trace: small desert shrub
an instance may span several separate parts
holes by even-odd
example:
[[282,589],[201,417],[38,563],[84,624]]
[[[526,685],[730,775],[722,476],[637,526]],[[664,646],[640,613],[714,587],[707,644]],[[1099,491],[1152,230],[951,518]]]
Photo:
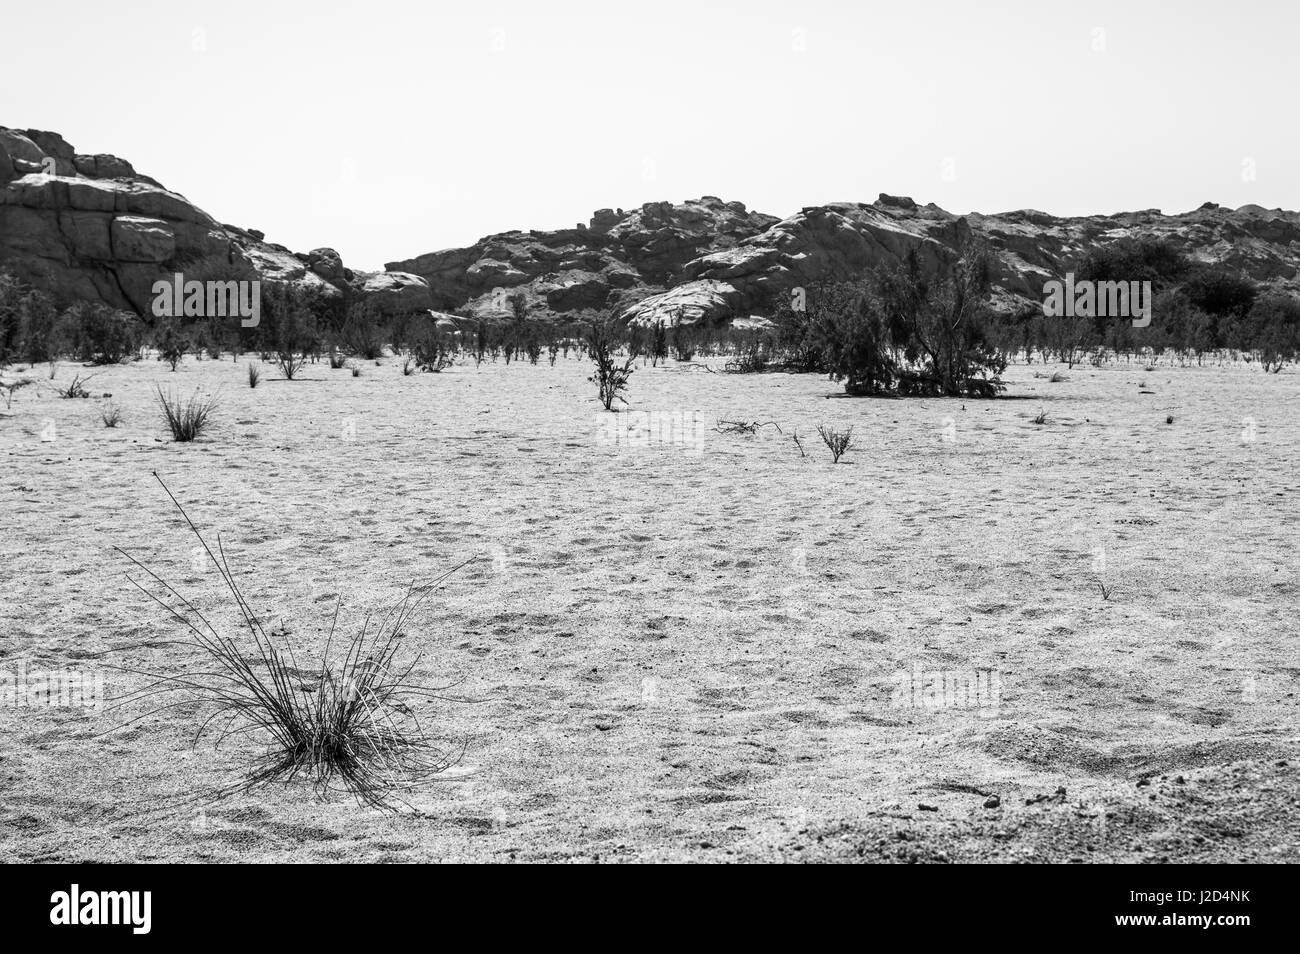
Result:
[[352,366],[351,371],[352,377],[356,378],[361,376],[361,368],[358,366]]
[[65,313],[67,329],[73,340],[73,349],[82,359],[97,364],[112,364],[119,363],[134,352],[144,336],[145,327],[135,315],[111,308],[101,303],[77,302]]
[[371,303],[357,302],[350,306],[341,333],[344,348],[352,354],[368,360],[373,360],[384,356],[385,330],[382,326],[381,316]]
[[341,369],[346,366],[346,357],[336,349],[332,349],[328,356],[329,367],[334,370]]
[[818,433],[832,453],[833,463],[837,463],[844,453],[851,448],[853,441],[852,434],[853,430],[851,426],[842,431],[819,424],[817,428]]
[[155,339],[155,346],[158,350],[159,360],[167,362],[173,372],[177,369],[189,347],[189,339],[179,331],[175,321],[168,320],[157,332]]
[[198,737],[215,725],[220,730],[216,742],[248,734],[268,743],[239,781],[210,793],[215,799],[246,792],[259,786],[301,778],[311,782],[320,796],[339,789],[352,795],[360,804],[391,812],[403,803],[397,794],[452,767],[464,750],[439,744],[429,738],[414,708],[431,700],[454,701],[443,694],[449,686],[419,687],[414,676],[421,659],[400,660],[402,643],[420,605],[453,570],[424,586],[411,586],[402,602],[375,625],[367,614],[352,637],[335,642],[338,604],[319,659],[300,666],[293,650],[273,629],[270,634],[241,591],[219,539],[214,552],[164,483],[164,487],[221,576],[239,623],[235,636],[225,633],[154,571],[118,548],[136,568],[147,574],[146,584],[128,579],[186,629],[174,643],[193,652],[196,660],[177,674],[160,674],[128,668],[123,671],[147,677],[150,682],[119,700],[119,705],[157,697],[166,701],[124,725],[150,718],[167,709],[195,702],[200,708]]
[[248,383],[250,388],[256,388],[261,380],[261,369],[256,365],[250,363],[248,366]]
[[166,395],[159,386],[157,392],[166,423],[174,441],[179,442],[190,442],[199,437],[209,424],[217,404],[215,396],[204,397],[197,393],[184,403],[169,391]]
[[412,357],[408,355],[404,359],[402,367],[402,372],[403,376],[411,376],[414,372],[415,368]]
[[697,346],[697,336],[694,328],[681,324],[680,317],[672,325],[669,341],[675,360],[682,362],[689,362],[693,360]]
[[65,388],[56,388],[59,397],[66,399],[89,398],[89,393],[84,386],[90,377],[83,378],[79,374],[75,374],[73,379]]
[[123,416],[120,407],[112,403],[110,403],[101,409],[101,418],[105,426],[109,428],[115,428],[121,423]]
[[587,380],[598,385],[599,399],[606,410],[612,410],[612,403],[616,399],[626,402],[620,392],[627,388],[636,356],[635,348],[631,348],[628,356],[620,365],[614,356],[613,334],[607,324],[594,324],[588,336],[589,353],[596,366],[595,373]]
[[736,356],[724,365],[724,372],[743,374],[761,373],[767,370],[770,362],[770,357],[766,346],[761,343],[753,342],[744,346]]
[[1034,425],[1043,425],[1047,423],[1048,419],[1045,411],[1040,411],[1038,415],[1033,420]]
[[292,381],[305,365],[307,361],[306,352],[290,350],[277,352],[275,360],[278,367],[286,379]]
[[413,345],[412,357],[416,365],[424,372],[436,373],[453,364],[450,342],[442,335],[435,332],[417,340]]
[[4,272],[0,272],[0,324],[5,340],[3,350],[14,352],[29,364],[53,360],[67,349],[67,323],[49,295],[31,288]]

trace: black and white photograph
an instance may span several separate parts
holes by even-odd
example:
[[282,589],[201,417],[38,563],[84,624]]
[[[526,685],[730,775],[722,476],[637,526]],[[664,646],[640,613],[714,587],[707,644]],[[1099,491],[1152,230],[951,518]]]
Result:
[[1297,7],[1277,2],[705,0],[436,3],[327,0],[4,3],[0,31],[0,860],[18,865],[99,866],[96,883],[72,876],[37,914],[54,926],[149,929],[142,898],[110,899],[117,866],[215,866],[507,864],[1227,865],[1227,874],[1133,877],[1089,915],[1136,934],[1186,903],[1174,927],[1241,932],[1250,871],[1300,860],[1298,461],[1300,446],[1300,128],[1295,119]]

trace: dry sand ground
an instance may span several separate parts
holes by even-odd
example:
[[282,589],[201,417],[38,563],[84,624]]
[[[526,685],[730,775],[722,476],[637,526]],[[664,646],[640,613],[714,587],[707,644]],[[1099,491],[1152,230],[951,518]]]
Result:
[[[153,565],[206,609],[224,603],[216,574],[191,560],[193,541],[149,473],[159,471],[204,530],[221,531],[251,598],[303,653],[317,647],[338,594],[348,620],[472,555],[483,558],[451,578],[410,638],[428,681],[457,679],[476,704],[439,706],[428,715],[468,747],[458,769],[412,796],[413,812],[389,816],[284,787],[184,811],[157,811],[159,803],[235,779],[249,749],[189,744],[198,719],[182,708],[101,737],[130,713],[53,707],[0,709],[0,857],[53,861],[799,860],[1296,860],[1300,855],[1297,744],[1298,370],[1265,376],[1258,368],[1078,367],[1053,384],[1040,364],[1009,369],[1010,401],[850,400],[819,376],[726,376],[697,369],[637,369],[629,393],[632,409],[707,421],[702,443],[615,443],[578,359],[543,367],[489,365],[404,377],[396,360],[364,363],[361,377],[311,364],[302,380],[247,387],[244,363],[187,360],[175,375],[154,360],[103,370],[89,384],[125,409],[123,426],[105,429],[95,400],[59,400],[43,370],[0,419],[0,668],[96,670],[104,663],[178,672],[193,658],[161,643],[178,630],[126,582],[118,544]],[[164,441],[153,384],[220,392],[221,410],[209,435],[191,446]],[[980,708],[898,702],[894,677],[911,671],[996,677],[999,695]],[[803,435],[807,458],[771,426],[752,437],[714,433],[716,417],[776,422]],[[854,424],[859,443],[836,467],[814,433],[817,422]],[[110,700],[139,681],[107,672]]]

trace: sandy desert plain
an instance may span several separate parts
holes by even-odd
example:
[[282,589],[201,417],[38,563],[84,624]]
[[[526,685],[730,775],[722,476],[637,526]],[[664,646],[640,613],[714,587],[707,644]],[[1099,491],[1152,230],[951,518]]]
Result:
[[[725,375],[682,366],[638,367],[626,396],[652,423],[701,421],[670,440],[626,440],[645,418],[600,410],[584,359],[539,366],[462,363],[439,374],[402,375],[400,358],[361,363],[360,377],[316,363],[290,383],[269,365],[257,390],[231,358],[185,362],[175,374],[153,359],[91,371],[91,400],[60,399],[53,389],[88,369],[65,362],[0,410],[0,670],[103,672],[109,707],[0,707],[0,857],[24,861],[1300,861],[1297,689],[1299,371],[1265,374],[1257,366],[1012,365],[1004,399],[849,399],[820,375]],[[318,650],[338,598],[342,628],[468,558],[424,608],[406,641],[424,656],[417,674],[473,700],[428,706],[424,721],[465,749],[461,762],[390,815],[292,783],[208,804],[184,799],[237,778],[256,741],[192,744],[201,712],[183,705],[114,731],[145,708],[111,706],[143,681],[109,666],[181,673],[198,660],[167,642],[179,628],[128,582],[120,546],[154,568],[215,619],[235,626],[221,583],[154,478],[157,470],[206,534],[221,536],[252,605],[303,655]],[[212,428],[192,445],[170,442],[154,386],[220,396]],[[857,444],[836,466],[814,432],[818,423],[854,425]],[[778,423],[749,436],[714,431],[718,418]],[[100,422],[106,392],[125,414],[114,430]]]

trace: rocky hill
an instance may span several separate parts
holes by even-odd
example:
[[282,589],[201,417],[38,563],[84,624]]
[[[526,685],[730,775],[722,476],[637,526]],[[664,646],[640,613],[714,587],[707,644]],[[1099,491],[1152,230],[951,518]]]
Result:
[[427,285],[419,278],[389,272],[369,273],[347,270],[334,250],[324,248],[301,254],[268,242],[260,231],[226,225],[116,156],[80,154],[57,133],[0,127],[0,266],[64,303],[86,299],[148,314],[154,282],[180,270],[196,277],[205,272],[224,278],[243,277],[313,286],[325,294],[361,296],[388,310],[427,309],[433,304]]
[[748,211],[743,204],[709,196],[677,205],[658,201],[632,211],[597,210],[588,224],[557,231],[510,232],[486,237],[471,247],[430,253],[407,261],[387,263],[388,270],[418,274],[428,282],[437,308],[480,317],[511,317],[519,308],[529,316],[584,316],[592,312],[625,310],[649,295],[669,289],[684,279],[687,265],[705,255],[727,252],[745,239],[760,234],[778,221],[776,217]]
[[999,269],[995,284],[996,301],[1007,310],[1041,304],[1045,280],[1060,276],[1091,247],[1126,238],[1155,238],[1169,241],[1191,259],[1228,268],[1260,282],[1300,294],[1300,213],[1250,206],[1231,211],[1209,202],[1193,212],[1164,216],[1159,210],[1070,218],[1055,217],[1034,210],[958,216],[933,205],[919,206],[911,198],[882,195],[873,204],[843,203],[807,208],[728,249],[701,256],[683,266],[681,281],[665,292],[648,296],[625,312],[637,322],[669,321],[679,312],[695,320],[718,321],[756,311],[766,313],[777,298],[818,281],[854,279],[875,268],[899,261],[911,249],[916,249],[923,265],[937,269],[956,258],[958,248],[969,238],[982,239],[995,253]]
[[56,133],[0,129],[0,266],[65,300],[92,299],[145,313],[154,281],[177,270],[212,263],[264,280],[314,285],[325,292],[369,300],[385,311],[432,310],[480,317],[587,318],[612,312],[639,323],[682,321],[724,323],[741,316],[765,315],[795,287],[858,278],[915,250],[926,267],[941,270],[968,238],[983,239],[997,255],[997,300],[1008,309],[1041,302],[1043,281],[1061,275],[1090,247],[1128,237],[1165,238],[1193,259],[1223,266],[1256,280],[1300,295],[1300,214],[1250,205],[1231,211],[1209,202],[1194,211],[1167,216],[1156,210],[1063,219],[1033,210],[962,216],[884,193],[873,203],[840,203],[806,208],[783,220],[710,196],[677,204],[656,201],[631,211],[601,209],[585,224],[557,231],[513,231],[486,237],[473,245],[392,262],[380,273],[353,272],[327,247],[300,254],[267,242],[261,232],[223,224],[114,156],[79,154]]

